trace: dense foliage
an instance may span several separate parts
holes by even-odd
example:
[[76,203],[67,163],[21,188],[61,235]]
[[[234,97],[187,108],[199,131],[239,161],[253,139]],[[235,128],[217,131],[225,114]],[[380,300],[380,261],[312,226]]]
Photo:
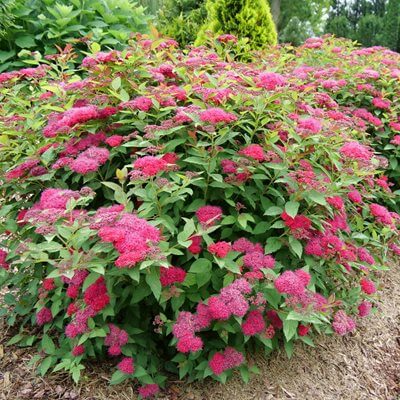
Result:
[[73,0],[69,1],[61,0],[30,0],[26,1],[18,0],[6,0],[4,5],[0,5],[0,30],[4,32],[0,37],[0,71],[17,67],[27,66],[22,60],[32,58],[32,52],[36,52],[36,57],[57,53],[57,46],[63,48],[69,43],[73,43],[76,49],[87,50],[86,41],[94,41],[118,49],[125,47],[132,32],[146,32],[149,17],[145,15],[144,8],[132,0]]
[[[196,381],[210,376],[224,382],[236,367],[245,381],[258,369],[246,361],[246,355],[256,350],[268,353],[282,344],[290,357],[296,339],[312,345],[312,337],[319,333],[347,334],[356,328],[357,319],[368,315],[375,302],[380,271],[387,269],[387,257],[400,252],[398,240],[399,215],[389,210],[394,198],[385,172],[398,183],[399,169],[400,122],[397,115],[400,70],[398,54],[378,48],[359,49],[344,41],[315,39],[298,48],[274,48],[248,55],[258,62],[243,63],[235,60],[236,37],[223,34],[212,48],[194,48],[184,54],[173,40],[153,41],[140,35],[129,50],[104,53],[95,44],[77,72],[70,68],[65,53],[35,68],[0,74],[0,165],[2,169],[0,277],[1,286],[8,288],[1,314],[8,323],[22,329],[10,342],[38,346],[39,372],[68,370],[77,381],[88,359],[110,360],[116,367],[111,383],[131,378],[139,382],[141,397],[149,397],[164,385],[166,370]],[[33,323],[39,326],[32,334],[27,327]]]
[[162,7],[158,13],[156,22],[157,28],[160,32],[168,37],[172,37],[182,46],[192,44],[195,40],[200,29],[207,17],[207,13],[204,1],[194,0],[165,0]]
[[204,44],[207,38],[206,34],[209,31],[215,34],[220,34],[225,33],[235,35],[241,38],[248,38],[248,44],[251,48],[256,49],[264,48],[269,45],[277,44],[277,35],[276,30],[267,0],[206,0],[207,20],[198,33],[195,43],[196,45]]
[[370,46],[379,45],[387,47],[393,50],[400,50],[399,24],[400,12],[400,0],[332,0],[329,15],[326,26],[325,32],[334,34],[339,37],[344,37],[356,40],[365,46]]
[[318,36],[323,32],[325,21],[325,16],[329,10],[331,4],[331,0],[305,0],[301,1],[283,0],[269,0],[270,5],[273,18],[278,31],[279,41],[285,43],[291,43],[294,45],[302,44],[308,37]]

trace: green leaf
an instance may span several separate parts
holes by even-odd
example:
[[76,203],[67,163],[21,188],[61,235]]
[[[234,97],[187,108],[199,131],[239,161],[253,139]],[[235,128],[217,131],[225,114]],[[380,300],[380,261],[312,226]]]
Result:
[[296,201],[290,201],[285,204],[285,210],[288,215],[293,218],[297,215],[300,204]]
[[301,258],[303,250],[303,247],[300,241],[290,236],[289,239],[289,246],[294,253],[300,258]]
[[87,277],[84,282],[82,290],[84,291],[98,279],[101,275],[96,272],[91,272]]
[[129,100],[130,98],[128,93],[123,89],[120,90],[120,94],[119,98],[124,102],[130,101]]
[[118,90],[121,86],[121,79],[120,77],[116,77],[111,83],[111,87],[115,90]]
[[314,202],[321,205],[326,205],[327,203],[324,195],[321,193],[314,190],[311,190],[311,191],[307,193],[307,197]]
[[97,53],[101,50],[101,46],[97,43],[91,43],[90,45],[90,49],[93,54]]
[[34,37],[35,36],[23,34],[25,35],[18,36],[15,40],[15,44],[21,48],[28,48],[35,47],[36,45],[34,38]]
[[146,275],[146,281],[154,295],[157,300],[160,298],[162,287],[161,289],[160,275],[159,268],[158,267],[154,267],[149,269],[147,274]]
[[0,51],[0,63],[4,63],[7,60],[11,58],[16,54],[14,50],[10,51]]
[[285,221],[276,221],[271,227],[271,229],[281,229],[286,227],[286,226],[284,222]]
[[184,226],[184,230],[183,230],[185,233],[187,238],[188,238],[192,235],[195,230],[195,225],[193,220],[192,219],[188,219],[190,220],[187,220]]
[[25,336],[21,334],[18,334],[14,336],[7,342],[7,345],[12,345],[17,343],[21,341]]
[[120,383],[127,379],[130,376],[125,374],[119,370],[118,370],[114,372],[111,378],[110,383],[111,385],[115,385]]
[[315,345],[312,339],[308,336],[304,336],[300,337],[300,340],[302,341],[306,344],[312,347],[315,347]]
[[281,248],[282,246],[282,241],[277,237],[270,237],[267,239],[267,243],[265,247],[265,253],[268,254],[275,252]]
[[45,358],[39,367],[39,372],[41,376],[44,376],[50,367],[53,361],[53,357],[51,356],[49,356]]
[[269,223],[265,221],[261,221],[263,222],[259,222],[253,230],[253,234],[256,235],[266,233],[269,227]]
[[287,355],[289,359],[292,357],[294,348],[294,344],[293,341],[288,341],[290,342],[284,341],[284,347]]
[[286,340],[289,341],[294,337],[297,331],[298,321],[291,320],[287,320],[287,318],[283,323],[283,330]]
[[52,339],[46,334],[42,337],[41,344],[43,351],[47,354],[53,354],[55,351],[55,345]]
[[140,279],[140,269],[136,268],[128,268],[130,269],[126,269],[126,271],[130,278],[135,281],[139,283]]
[[71,369],[72,373],[72,377],[75,383],[77,384],[79,382],[81,374],[81,370],[85,368],[82,364],[75,366],[72,368]]
[[273,206],[271,207],[269,207],[264,213],[264,215],[273,216],[279,215],[282,214],[283,210],[281,207]]
[[194,273],[210,273],[212,268],[211,261],[207,259],[203,258],[199,258],[192,264],[189,270],[189,272]]
[[246,384],[248,383],[250,378],[250,374],[248,369],[247,366],[242,366],[240,369],[240,373],[243,380]]

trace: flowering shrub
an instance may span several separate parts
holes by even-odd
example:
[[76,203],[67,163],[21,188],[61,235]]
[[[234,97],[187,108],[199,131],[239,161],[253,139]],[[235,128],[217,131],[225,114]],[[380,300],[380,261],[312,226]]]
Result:
[[[311,345],[314,333],[346,334],[356,329],[357,319],[369,315],[379,290],[378,272],[385,269],[388,253],[399,253],[398,233],[399,215],[387,208],[393,198],[384,170],[388,160],[381,154],[389,148],[390,178],[396,172],[392,150],[396,85],[393,53],[379,49],[355,50],[346,42],[311,40],[293,53],[290,48],[260,53],[261,63],[240,63],[218,43],[216,49],[195,48],[183,53],[174,41],[153,41],[139,36],[132,49],[123,52],[93,53],[83,60],[80,75],[66,68],[62,56],[54,63],[19,72],[0,74],[2,191],[0,215],[4,222],[1,228],[0,283],[9,289],[1,313],[10,325],[18,324],[22,330],[10,342],[38,346],[39,372],[68,370],[77,381],[87,359],[111,359],[115,367],[112,384],[131,378],[139,382],[141,397],[154,396],[165,383],[165,371],[196,381],[210,376],[224,383],[237,368],[245,381],[258,369],[246,360],[248,352],[261,349],[268,353],[282,344],[290,357],[296,339]],[[383,110],[381,101],[363,110],[372,90],[374,98],[390,98],[392,111]],[[23,326],[35,323],[41,328],[28,336]],[[358,85],[367,85],[368,89],[355,93]]]

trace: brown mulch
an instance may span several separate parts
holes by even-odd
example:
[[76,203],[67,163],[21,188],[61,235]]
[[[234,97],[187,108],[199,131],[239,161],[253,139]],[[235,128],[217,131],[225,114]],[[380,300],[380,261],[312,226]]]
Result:
[[[277,352],[268,358],[257,357],[257,362],[262,374],[254,376],[246,386],[240,379],[234,379],[224,385],[209,381],[190,385],[179,381],[170,383],[167,390],[159,398],[165,400],[284,400],[288,399],[307,400],[400,400],[400,267],[393,267],[391,271],[386,273],[383,281],[378,312],[374,315],[361,321],[355,334],[343,337],[315,337],[316,348],[298,344],[293,358],[289,361],[283,352]],[[10,335],[0,324],[0,400],[14,400],[37,399],[54,400],[58,399],[81,400],[136,400],[135,389],[131,382],[115,386],[109,386],[111,366],[92,364],[88,366],[83,379],[79,385],[74,385],[67,375],[59,373],[48,375],[43,378],[35,374],[35,367],[27,365],[35,353],[33,348],[3,347]]]

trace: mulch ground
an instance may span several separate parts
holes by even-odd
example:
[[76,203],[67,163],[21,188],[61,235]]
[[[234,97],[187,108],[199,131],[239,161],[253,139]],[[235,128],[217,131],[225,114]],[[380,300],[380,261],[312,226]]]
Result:
[[[262,373],[253,377],[248,385],[244,385],[240,379],[234,379],[224,385],[209,381],[190,385],[180,381],[170,382],[167,390],[159,398],[163,400],[279,400],[293,399],[300,400],[400,400],[400,267],[393,267],[391,271],[386,273],[382,283],[381,295],[377,314],[360,321],[358,330],[354,334],[343,337],[315,337],[316,348],[298,344],[294,356],[289,361],[283,352],[277,352],[267,359],[258,355],[256,362]],[[30,366],[29,362],[35,353],[33,349],[13,346],[5,347],[5,342],[10,338],[10,333],[0,324],[0,400],[48,399],[93,400],[132,400],[136,399],[134,386],[130,383],[109,387],[110,365],[89,364],[81,383],[75,386],[67,375],[56,373],[42,378],[36,375],[34,366]]]

